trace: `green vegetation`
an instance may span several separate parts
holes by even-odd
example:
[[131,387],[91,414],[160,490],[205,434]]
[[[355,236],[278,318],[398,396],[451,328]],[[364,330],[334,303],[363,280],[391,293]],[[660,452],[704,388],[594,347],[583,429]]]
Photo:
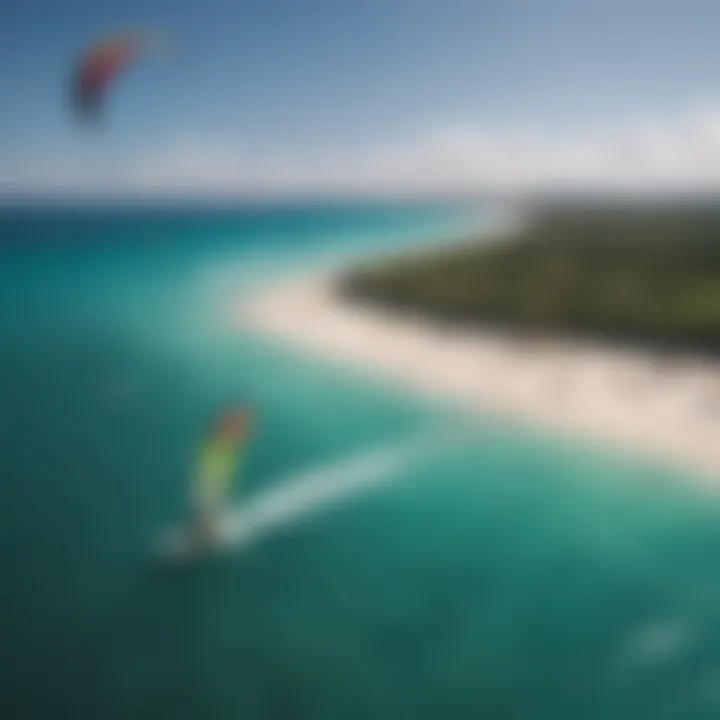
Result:
[[520,236],[495,243],[482,239],[471,246],[354,271],[342,279],[341,292],[355,299],[428,316],[444,322],[499,324],[534,334],[577,333],[670,347],[720,351],[720,207],[674,207],[636,208],[545,210]]

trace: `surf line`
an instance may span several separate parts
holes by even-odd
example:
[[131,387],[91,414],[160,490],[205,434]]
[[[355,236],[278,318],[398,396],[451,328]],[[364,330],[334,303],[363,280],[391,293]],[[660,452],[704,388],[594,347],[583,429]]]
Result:
[[278,530],[301,521],[338,503],[365,492],[377,486],[394,481],[400,472],[441,446],[442,435],[434,434],[429,437],[425,435],[399,445],[367,451],[340,462],[322,466],[296,475],[272,488],[247,501],[242,506],[226,511],[219,522],[220,546],[217,550],[221,552],[231,549],[245,548]]

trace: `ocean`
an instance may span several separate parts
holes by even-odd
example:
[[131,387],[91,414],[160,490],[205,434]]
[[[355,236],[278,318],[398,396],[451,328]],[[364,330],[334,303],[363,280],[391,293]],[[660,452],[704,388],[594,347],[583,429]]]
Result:
[[[234,326],[233,313],[244,294],[286,275],[483,227],[484,213],[460,206],[338,204],[274,207],[167,206],[4,208],[0,211],[0,603],[0,718],[192,720],[573,719],[720,718],[720,501],[696,479],[650,462],[552,437],[492,416],[470,418],[390,384],[285,350]],[[185,520],[190,476],[199,443],[217,412],[236,401],[252,406],[257,424],[232,501],[240,508],[238,543],[207,562],[183,569],[159,563],[155,551],[163,531]]]

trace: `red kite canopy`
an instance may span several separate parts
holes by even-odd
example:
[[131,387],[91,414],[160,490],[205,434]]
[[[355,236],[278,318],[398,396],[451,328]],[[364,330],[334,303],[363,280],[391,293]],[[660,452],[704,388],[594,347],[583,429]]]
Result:
[[138,33],[126,33],[106,38],[90,47],[85,53],[75,71],[72,82],[71,100],[73,109],[81,118],[93,120],[97,119],[105,97],[115,78],[149,47],[148,35]]

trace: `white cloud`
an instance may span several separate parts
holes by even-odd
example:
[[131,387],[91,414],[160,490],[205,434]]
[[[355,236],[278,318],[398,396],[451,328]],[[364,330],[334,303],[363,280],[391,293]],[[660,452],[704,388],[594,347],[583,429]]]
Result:
[[499,189],[522,190],[540,189],[669,190],[720,190],[720,109],[711,108],[688,113],[675,121],[652,118],[630,118],[611,127],[601,127],[581,132],[540,132],[532,129],[488,128],[476,125],[454,125],[377,146],[355,146],[306,154],[263,150],[230,138],[196,135],[177,135],[150,155],[126,158],[113,164],[39,161],[5,166],[0,171],[0,188],[26,190],[126,191],[136,193],[200,192],[244,195],[357,193],[378,194],[417,192],[463,192]]

